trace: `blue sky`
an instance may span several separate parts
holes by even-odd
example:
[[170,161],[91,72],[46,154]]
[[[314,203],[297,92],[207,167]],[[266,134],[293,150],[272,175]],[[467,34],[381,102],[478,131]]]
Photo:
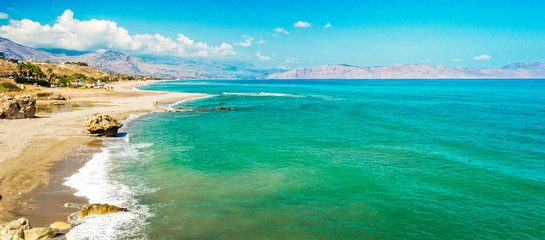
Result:
[[[545,61],[545,1],[341,1],[273,1],[269,2],[247,1],[86,1],[56,1],[52,3],[44,1],[20,1],[4,0],[0,7],[0,36],[34,47],[51,48],[71,48],[75,50],[93,51],[109,48],[138,55],[146,54],[178,57],[245,61],[264,68],[284,68],[307,67],[343,63],[362,66],[377,66],[397,64],[427,64],[469,67],[495,67],[518,61]],[[59,37],[75,37],[64,44],[54,40]],[[62,14],[65,20],[63,26],[53,27]],[[95,35],[86,35],[77,29],[93,29]],[[23,19],[32,20],[24,24],[16,24]],[[99,23],[90,20],[107,20]],[[55,29],[45,28],[46,23]],[[113,41],[109,34],[117,36]]]

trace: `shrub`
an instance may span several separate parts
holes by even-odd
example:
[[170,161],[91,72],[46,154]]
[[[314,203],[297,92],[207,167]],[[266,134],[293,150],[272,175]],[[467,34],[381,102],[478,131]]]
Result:
[[37,93],[37,97],[46,97],[50,95],[50,93]]
[[19,77],[15,78],[15,80],[16,83],[25,84],[33,84],[35,83],[40,86],[45,87],[49,87],[50,85],[50,83],[48,81],[44,80],[32,80],[34,79],[29,80],[23,77]]
[[15,85],[11,83],[1,82],[0,83],[0,92],[7,92],[16,91],[20,91],[20,89]]

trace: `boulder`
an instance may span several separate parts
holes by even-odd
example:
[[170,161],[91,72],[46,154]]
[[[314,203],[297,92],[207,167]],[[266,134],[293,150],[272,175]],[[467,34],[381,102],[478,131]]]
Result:
[[0,98],[0,118],[16,119],[27,118],[31,118],[35,116],[36,108],[36,98],[34,98],[30,95],[19,95],[14,98]]
[[120,123],[116,119],[107,115],[99,114],[92,114],[83,122],[83,126],[88,130],[90,135],[101,136],[114,136],[117,132],[119,128],[124,125]]
[[24,240],[35,240],[48,239],[52,238],[56,236],[59,230],[60,229],[54,228],[48,228],[41,227],[37,228],[33,228],[29,230],[25,230],[24,233]]
[[63,222],[55,222],[50,225],[50,228],[56,228],[60,230],[66,230],[71,228],[71,225],[67,223]]
[[46,99],[51,100],[67,100],[66,98],[59,93],[57,94],[53,94],[51,95]]
[[31,229],[31,228],[30,224],[28,220],[24,218],[21,218],[17,220],[9,223],[5,225],[0,225],[0,239],[4,239],[17,240],[21,239],[22,240],[24,239],[24,231]]
[[78,219],[82,219],[90,215],[104,215],[114,213],[123,212],[125,212],[129,211],[125,208],[118,207],[113,205],[103,204],[88,204],[84,206],[83,206],[79,215],[78,214]]

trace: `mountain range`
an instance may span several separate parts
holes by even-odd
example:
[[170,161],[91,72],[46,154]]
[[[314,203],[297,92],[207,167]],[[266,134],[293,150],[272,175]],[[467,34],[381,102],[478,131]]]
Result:
[[[152,61],[148,61],[128,54],[110,50],[94,53],[88,53],[79,55],[55,54],[18,44],[8,39],[0,37],[0,52],[3,52],[6,58],[12,58],[24,61],[76,62],[85,62],[90,66],[99,69],[117,73],[136,75],[141,75],[159,77],[188,78],[196,79],[209,78],[254,78],[258,77],[263,78],[270,73],[278,72],[280,70],[261,70],[248,63],[238,62],[209,62],[189,60],[169,59],[166,61],[163,59],[148,57]],[[162,61],[167,63],[155,63]]]
[[500,68],[468,68],[434,65],[410,64],[404,64],[389,66],[367,67],[352,66],[344,64],[323,66],[312,68],[300,68],[288,71],[273,69],[257,69],[251,64],[243,62],[226,62],[182,59],[178,58],[161,58],[153,56],[147,56],[143,59],[128,54],[110,50],[94,53],[87,53],[79,55],[55,54],[45,51],[39,50],[18,44],[8,39],[0,37],[0,52],[4,53],[5,57],[28,61],[73,62],[86,62],[89,66],[116,73],[162,77],[201,79],[206,78],[230,78],[259,79],[263,78],[274,79],[491,79],[516,78],[545,79],[545,63],[539,62],[525,62],[509,64]]
[[444,66],[437,66],[417,64],[403,64],[390,66],[372,67],[364,67],[352,66],[343,64],[339,65],[330,65],[313,68],[300,68],[285,72],[276,74],[271,74],[266,78],[273,79],[496,79],[511,78],[516,79],[520,78],[541,79],[545,79],[545,63],[539,62],[524,62],[518,63],[510,64],[500,68],[467,68]]

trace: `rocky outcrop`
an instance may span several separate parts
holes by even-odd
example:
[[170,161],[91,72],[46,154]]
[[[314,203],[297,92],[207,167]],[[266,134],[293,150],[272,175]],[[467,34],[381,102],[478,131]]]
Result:
[[29,230],[25,230],[24,233],[24,239],[27,240],[35,240],[48,239],[52,238],[56,236],[59,230],[60,229],[54,228],[49,228],[41,227],[39,228],[33,228]]
[[82,219],[90,215],[104,215],[114,213],[122,212],[126,212],[129,211],[125,208],[118,207],[113,205],[105,204],[88,204],[84,206],[83,206],[79,215],[78,214],[78,219]]
[[232,108],[222,107],[217,108],[218,111],[234,111],[234,109]]
[[14,98],[4,97],[0,99],[0,118],[15,119],[27,118],[31,118],[35,116],[36,108],[36,98],[34,98],[30,95],[19,95]]
[[117,132],[119,128],[124,125],[120,123],[116,119],[107,115],[99,114],[93,114],[86,119],[83,123],[83,126],[88,130],[90,135],[99,136],[104,136],[109,137],[114,136]]
[[48,97],[48,100],[63,100],[61,101],[67,100],[66,98],[59,93],[60,94],[53,94]]
[[56,236],[59,230],[58,228],[31,228],[30,223],[27,219],[21,218],[17,220],[9,223],[5,225],[0,225],[0,240],[35,240],[48,239],[52,238]]
[[66,230],[71,228],[71,225],[67,223],[63,222],[55,222],[50,225],[50,228],[56,228],[60,230]]
[[[66,98],[59,93],[46,93],[42,94],[38,94],[38,100],[63,100],[61,101],[67,100]],[[43,96],[40,96],[41,95]]]
[[0,225],[0,239],[21,240],[19,239],[24,240],[24,231],[27,230],[32,229],[28,220],[24,218],[21,218],[17,220],[9,223],[5,225]]

